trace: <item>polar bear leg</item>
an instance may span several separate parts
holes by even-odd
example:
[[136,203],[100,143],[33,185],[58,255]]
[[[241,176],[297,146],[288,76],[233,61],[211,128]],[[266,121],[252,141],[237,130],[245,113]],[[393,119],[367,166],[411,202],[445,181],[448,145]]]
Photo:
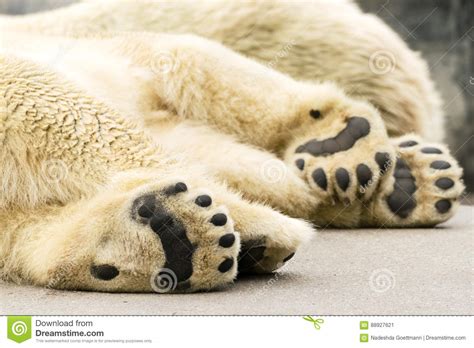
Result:
[[[190,161],[196,161],[207,166],[209,172],[243,194],[248,199],[267,203],[271,206],[291,216],[308,219],[318,226],[356,227],[365,226],[378,227],[389,226],[429,226],[445,221],[454,214],[463,186],[461,179],[461,170],[444,145],[430,144],[413,135],[403,138],[391,139],[392,145],[397,148],[397,156],[380,168],[385,174],[378,180],[369,182],[368,187],[374,191],[374,197],[367,201],[355,200],[349,204],[338,200],[331,204],[325,204],[315,198],[293,167],[287,167],[281,160],[269,153],[235,141],[232,137],[221,134],[208,127],[177,123],[173,125],[149,125],[149,129],[155,140],[161,146],[179,151]],[[416,182],[416,195],[409,191],[413,180]],[[409,165],[411,176],[403,177],[408,173],[402,163]],[[419,203],[411,206],[416,198]],[[405,210],[409,210],[410,214],[405,214]]]
[[303,179],[299,177],[297,169],[287,164],[270,152],[236,141],[234,137],[222,133],[206,125],[198,125],[176,121],[165,123],[157,122],[146,124],[147,129],[154,140],[165,151],[174,151],[181,154],[183,160],[190,163],[204,165],[207,172],[237,191],[242,193],[243,197],[249,200],[265,203],[288,215],[300,218],[309,219],[315,209],[321,202],[317,197],[313,195],[310,188]]
[[[308,223],[284,216],[267,207],[246,202],[219,185],[204,179],[206,174],[179,165],[172,155],[166,156],[158,151],[143,134],[106,107],[83,94],[48,71],[42,70],[31,63],[13,58],[1,57],[1,78],[7,85],[0,85],[0,127],[3,146],[0,151],[2,162],[1,180],[6,193],[2,198],[0,211],[9,227],[2,230],[1,249],[10,255],[9,267],[2,265],[2,271],[6,277],[24,279],[39,284],[70,288],[82,288],[112,291],[148,291],[151,266],[170,269],[176,278],[176,290],[193,290],[209,289],[231,281],[237,272],[237,262],[240,245],[238,234],[233,234],[233,223],[226,206],[232,211],[238,232],[250,242],[242,248],[243,271],[269,272],[277,268],[313,233]],[[120,266],[125,269],[124,276],[111,283],[97,283],[91,276],[103,281],[113,280],[121,273],[117,264],[122,254],[128,256],[128,263]],[[43,170],[42,163],[50,158],[59,161],[61,172],[56,176],[57,168]],[[51,261],[43,266],[31,257],[38,255]],[[61,261],[67,262],[69,256],[73,263],[62,272]],[[164,283],[163,274],[158,273],[158,283]],[[180,173],[194,173],[183,180]],[[19,212],[9,218],[12,209]],[[57,209],[57,202],[67,207]],[[88,232],[96,238],[87,239]],[[149,245],[151,235],[156,241]],[[20,270],[14,265],[25,265]],[[83,197],[81,203],[72,203]],[[83,246],[76,249],[75,242]]]
[[313,236],[314,231],[310,224],[302,220],[291,218],[278,212],[267,206],[255,203],[251,203],[241,199],[239,195],[224,191],[216,190],[215,197],[224,201],[229,210],[231,215],[235,222],[235,230],[240,234],[241,248],[238,258],[238,265],[239,273],[266,273],[271,272],[279,268],[291,258],[292,258],[300,245],[308,241]]
[[[169,183],[165,180],[141,185],[133,189],[124,188],[124,183],[111,185],[91,199],[84,200],[61,207],[43,207],[6,217],[7,230],[2,231],[2,247],[5,251],[5,263],[2,268],[3,278],[56,288],[107,291],[150,291],[165,292],[206,290],[232,282],[237,272],[236,261],[240,246],[238,234],[234,233],[233,224],[224,207],[216,206],[211,209],[205,209],[190,201],[188,195],[196,194],[182,182]],[[232,243],[222,244],[221,239],[232,239]],[[0,213],[4,217],[9,213]]]
[[[139,169],[131,172],[123,172],[112,178],[110,182],[93,197],[69,204],[63,207],[45,206],[25,211],[0,211],[2,220],[1,248],[3,257],[2,278],[57,288],[108,291],[184,292],[212,289],[230,283],[236,277],[238,266],[241,272],[269,272],[279,267],[293,255],[300,243],[311,237],[312,229],[304,222],[286,217],[266,207],[248,203],[218,186],[209,189],[206,180],[168,176],[154,170]],[[240,235],[248,239],[241,245]]]
[[234,189],[240,192],[243,196],[251,201],[264,203],[292,217],[303,218],[310,221],[317,226],[333,226],[356,227],[360,225],[361,204],[343,204],[337,201],[333,204],[326,204],[313,195],[309,186],[298,174],[299,170],[293,166],[288,166],[281,160],[273,154],[248,145],[240,143],[230,136],[222,134],[210,127],[191,124],[176,121],[164,124],[160,122],[153,122],[146,125],[156,143],[166,151],[172,149],[180,153],[185,161],[206,166],[208,172]]
[[[339,199],[350,203],[356,199],[368,200],[375,191],[367,183],[380,180],[379,168],[395,156],[395,149],[389,142],[384,124],[376,109],[368,104],[350,98],[334,85],[329,83],[316,84],[297,82],[289,77],[239,55],[214,42],[197,37],[184,35],[153,35],[145,36],[135,35],[113,43],[121,47],[137,46],[132,52],[141,52],[130,58],[153,75],[152,84],[156,94],[150,98],[150,105],[164,105],[175,114],[176,119],[195,121],[209,125],[224,133],[231,134],[238,140],[274,152],[304,179],[317,199],[329,203]],[[149,114],[146,118],[151,123]]]

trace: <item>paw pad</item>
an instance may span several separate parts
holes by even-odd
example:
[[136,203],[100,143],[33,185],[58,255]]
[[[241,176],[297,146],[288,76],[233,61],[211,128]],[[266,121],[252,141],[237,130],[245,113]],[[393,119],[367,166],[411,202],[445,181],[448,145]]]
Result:
[[195,202],[198,206],[205,207],[209,207],[212,203],[212,199],[210,196],[206,195],[201,195],[196,198]]
[[353,147],[358,140],[366,136],[370,133],[370,123],[364,118],[355,116],[350,118],[345,128],[335,136],[335,137],[320,141],[315,139],[309,141],[303,145],[299,146],[296,150],[296,153],[308,153],[314,156],[327,156],[339,152],[348,150]]
[[437,180],[436,179],[435,185],[440,188],[444,190],[450,189],[450,188],[454,186],[454,182],[452,179],[448,178],[441,178]]
[[391,164],[391,159],[389,154],[385,152],[377,152],[375,156],[375,160],[377,164],[379,167],[381,173],[384,173],[390,168]]
[[321,189],[326,190],[327,190],[327,186],[328,184],[326,175],[323,169],[321,168],[317,168],[313,173],[312,175],[313,179],[315,182]]
[[154,232],[158,234],[164,230],[165,229],[171,229],[175,225],[175,221],[174,220],[170,215],[162,213],[157,213],[151,218],[150,222],[150,226]]
[[442,151],[440,149],[433,147],[425,147],[421,149],[421,152],[427,154],[442,154]]
[[170,187],[165,190],[165,194],[170,195],[174,195],[179,193],[186,192],[188,189],[186,184],[182,182],[180,182]]
[[411,171],[406,162],[402,159],[398,159],[396,163],[394,174],[395,182],[393,191],[387,198],[387,204],[392,212],[402,218],[407,218],[415,208],[417,204],[413,196],[417,188],[415,184],[415,179],[411,173]]
[[439,213],[443,214],[449,211],[452,205],[450,201],[445,199],[446,200],[438,200],[440,201],[436,202],[435,207]]
[[218,270],[222,273],[224,273],[228,271],[232,268],[234,264],[234,260],[231,258],[227,258],[229,259],[226,259],[219,265]]
[[225,214],[221,213],[218,213],[213,216],[212,216],[211,220],[210,220],[213,225],[218,226],[224,226],[227,222],[227,217]]
[[138,211],[138,215],[143,218],[148,219],[152,217],[154,213],[156,207],[155,206],[155,197],[153,196],[147,196],[144,200],[143,204],[139,207]]
[[409,141],[405,141],[399,144],[399,147],[405,148],[406,147],[410,147],[418,145],[418,142],[417,142],[413,140],[407,140]]
[[231,233],[230,233],[222,236],[219,240],[219,244],[221,247],[228,248],[232,246],[234,244],[235,240],[235,235]]
[[303,170],[305,165],[305,161],[302,159],[297,159],[295,162],[296,167],[300,170]]
[[431,163],[430,167],[437,170],[442,170],[449,169],[451,166],[451,164],[445,161],[439,160]]
[[100,280],[108,281],[118,276],[119,272],[117,268],[114,266],[105,264],[103,265],[99,265],[97,266],[95,265],[90,268],[90,272],[93,277]]
[[350,180],[349,172],[344,168],[338,168],[335,173],[336,181],[338,185],[342,191],[346,191],[349,186]]
[[356,173],[357,179],[360,185],[363,187],[367,186],[372,178],[373,175],[372,172],[368,166],[364,164],[359,164],[356,169]]

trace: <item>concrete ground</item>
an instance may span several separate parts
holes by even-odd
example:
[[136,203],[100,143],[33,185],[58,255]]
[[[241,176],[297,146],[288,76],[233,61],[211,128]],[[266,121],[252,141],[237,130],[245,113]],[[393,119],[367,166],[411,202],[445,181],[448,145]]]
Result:
[[284,270],[274,275],[243,278],[225,291],[184,295],[140,294],[117,294],[62,291],[0,283],[0,314],[61,315],[105,315],[109,314],[148,315],[234,315],[301,315],[309,313],[323,315],[374,315],[433,314],[442,315],[473,314],[473,242],[474,206],[462,206],[458,214],[449,222],[435,229],[343,230],[330,230],[322,231],[288,263]]

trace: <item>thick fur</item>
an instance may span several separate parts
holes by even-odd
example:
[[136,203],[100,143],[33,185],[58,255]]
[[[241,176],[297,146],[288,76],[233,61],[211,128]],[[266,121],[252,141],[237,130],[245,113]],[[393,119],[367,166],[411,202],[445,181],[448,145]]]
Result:
[[253,58],[268,66],[300,79],[335,82],[349,94],[368,101],[379,109],[391,137],[414,132],[431,141],[442,141],[444,133],[441,100],[429,76],[427,65],[418,53],[413,52],[390,28],[374,15],[364,13],[350,0],[326,1],[321,0],[307,1],[262,0],[242,1],[164,1],[142,0],[91,0],[44,14],[35,14],[16,19],[4,19],[5,27],[59,35],[88,35],[101,32],[134,31],[145,31],[179,33],[191,33],[220,42],[236,51]]
[[[138,33],[93,35],[89,33],[116,28],[111,24],[122,18],[122,29],[136,29],[146,2],[95,3],[75,5],[58,13],[41,14],[20,19],[0,18],[3,33],[0,52],[0,120],[2,200],[1,266],[3,278],[65,288],[110,291],[151,291],[150,278],[169,261],[169,253],[152,232],[158,233],[153,223],[139,224],[134,203],[152,195],[176,226],[183,226],[194,250],[191,275],[176,286],[176,290],[193,291],[218,287],[232,281],[237,273],[237,261],[248,266],[240,271],[268,272],[280,267],[311,234],[312,228],[302,218],[318,225],[349,226],[407,226],[434,225],[452,216],[463,188],[460,170],[445,147],[437,158],[451,163],[450,171],[432,171],[432,155],[419,154],[425,141],[413,135],[406,135],[418,145],[408,151],[398,146],[406,138],[389,140],[388,135],[413,131],[424,133],[427,110],[435,107],[437,98],[421,64],[416,70],[421,74],[411,82],[389,84],[389,78],[373,77],[389,85],[390,92],[382,98],[395,108],[388,110],[360,89],[365,100],[352,98],[333,82],[302,82],[245,57],[216,42],[192,35]],[[418,201],[408,218],[399,218],[386,201],[396,188],[393,163],[397,157],[407,160],[418,189],[410,199]],[[361,129],[347,131],[357,138],[343,150],[324,154],[298,151],[306,144],[341,135],[355,116],[364,123]],[[221,36],[233,27],[224,25],[217,13],[233,10],[233,5],[223,4],[218,12],[209,2],[194,15],[212,14],[210,28],[221,26]],[[97,279],[91,269],[100,265],[111,266],[119,273],[109,280]],[[423,97],[401,102],[403,88],[415,88]],[[441,192],[431,180],[448,177],[455,185]],[[237,13],[258,13],[267,2],[245,5]],[[341,167],[347,172],[348,188],[342,190],[336,174]],[[235,241],[230,247],[219,247],[223,234],[235,234]],[[438,200],[450,200],[452,208],[441,213],[434,208]],[[286,4],[275,3],[265,10],[283,15]],[[212,205],[200,208],[196,199],[204,195],[212,197]],[[186,183],[186,190],[164,196],[176,183]],[[313,78],[327,77],[339,83],[338,78],[322,68]],[[224,225],[209,223],[217,213],[228,217]],[[87,38],[72,38],[52,35],[53,33],[89,34]],[[363,184],[358,171],[361,166],[370,173],[370,180]],[[352,4],[338,4],[356,16],[364,17]],[[186,13],[183,6],[165,4],[176,11],[176,19]],[[375,159],[382,152],[388,160],[383,169]],[[226,260],[235,260],[226,271],[218,271]],[[44,31],[51,35],[25,33],[25,30]],[[399,54],[414,55],[402,45]],[[92,13],[99,16],[97,22],[85,18]],[[154,17],[162,12],[150,3]],[[157,17],[147,22],[152,30]],[[317,171],[323,172],[323,179],[314,177]],[[330,22],[336,33],[339,22]],[[354,61],[354,67],[361,68],[361,61]],[[174,243],[176,254],[181,244]]]

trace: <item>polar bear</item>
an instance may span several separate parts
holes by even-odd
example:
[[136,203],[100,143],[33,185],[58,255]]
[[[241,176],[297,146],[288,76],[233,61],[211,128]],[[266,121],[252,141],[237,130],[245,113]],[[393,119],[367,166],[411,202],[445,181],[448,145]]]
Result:
[[[2,276],[7,279],[60,288],[106,291],[195,291],[216,288],[232,282],[238,272],[271,272],[287,262],[314,231],[310,224],[353,227],[432,226],[453,216],[463,189],[461,170],[445,146],[428,141],[413,133],[391,138],[389,116],[365,100],[348,95],[334,82],[300,81],[244,56],[212,40],[187,34],[131,33],[106,33],[83,36],[79,28],[106,29],[108,21],[89,22],[82,17],[92,9],[80,3],[56,18],[56,12],[19,19],[1,18],[0,81],[0,152],[2,195],[0,202]],[[69,37],[55,35],[72,29]],[[130,9],[124,1],[123,14]]]

